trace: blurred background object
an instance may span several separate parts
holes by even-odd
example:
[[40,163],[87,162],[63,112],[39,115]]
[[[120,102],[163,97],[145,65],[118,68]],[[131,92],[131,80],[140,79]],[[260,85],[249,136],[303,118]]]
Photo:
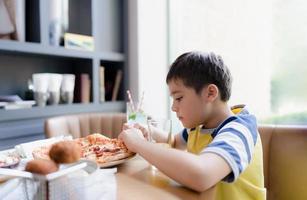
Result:
[[9,39],[14,40],[25,41],[25,0],[0,0],[0,39]]
[[53,46],[58,46],[63,45],[63,41],[64,33],[67,31],[69,18],[68,7],[69,1],[67,0],[53,0],[49,2],[49,44]]

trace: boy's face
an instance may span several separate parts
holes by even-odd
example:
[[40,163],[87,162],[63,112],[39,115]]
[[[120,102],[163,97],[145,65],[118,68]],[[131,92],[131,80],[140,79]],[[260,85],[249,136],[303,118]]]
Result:
[[186,87],[181,80],[171,80],[168,84],[169,89],[171,97],[173,98],[172,109],[176,114],[179,119],[182,123],[184,127],[189,128],[193,128],[204,123],[207,113],[210,109],[209,103],[202,93],[198,95],[193,88]]

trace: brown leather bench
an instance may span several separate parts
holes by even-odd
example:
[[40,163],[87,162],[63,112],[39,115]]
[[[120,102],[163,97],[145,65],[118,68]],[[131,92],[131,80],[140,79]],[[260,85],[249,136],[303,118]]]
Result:
[[[263,147],[264,165],[265,185],[267,189],[267,200],[307,200],[307,126],[259,126],[259,132],[261,136]],[[111,137],[117,137],[121,130],[123,123],[126,121],[125,114],[121,113],[89,113],[85,114],[80,114],[56,117],[48,119],[45,124],[46,136],[49,137],[65,133],[69,133],[76,137],[81,137],[91,133],[99,132]]]
[[122,127],[126,120],[126,115],[123,113],[83,113],[81,114],[69,115],[49,118],[45,122],[45,133],[47,138],[65,134],[71,134],[74,138],[83,137],[89,134],[94,133],[101,133],[109,137],[114,138],[118,136],[122,129]]
[[265,185],[267,189],[267,200],[307,200],[307,126],[260,126],[259,131],[262,139],[264,159],[264,165]]

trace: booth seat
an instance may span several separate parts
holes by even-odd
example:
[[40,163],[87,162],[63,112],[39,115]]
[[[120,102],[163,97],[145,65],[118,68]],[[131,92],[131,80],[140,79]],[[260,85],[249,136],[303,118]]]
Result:
[[[267,200],[307,200],[307,126],[280,126],[276,125],[268,126],[264,126],[260,125],[258,129],[262,140],[263,150],[264,167],[265,185],[267,189]],[[109,137],[117,137],[121,130],[126,118],[124,113],[87,113],[85,114],[79,114],[55,117],[47,119],[45,123],[45,128],[46,136],[50,137],[68,133],[72,135],[76,138],[85,136],[91,133],[102,133]]]
[[80,114],[70,115],[54,117],[50,118],[45,121],[45,133],[47,138],[65,134],[71,134],[74,138],[83,137],[90,134],[95,133],[101,133],[111,138],[116,138],[121,131],[122,127],[126,120],[126,115],[123,113],[84,113]]
[[264,167],[265,185],[267,189],[267,200],[307,200],[307,126],[283,126],[275,125],[273,126],[259,126],[259,132],[262,140],[264,161]]

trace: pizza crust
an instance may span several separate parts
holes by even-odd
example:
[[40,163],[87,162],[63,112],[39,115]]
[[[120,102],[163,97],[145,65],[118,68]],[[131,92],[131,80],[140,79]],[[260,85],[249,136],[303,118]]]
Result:
[[112,155],[100,157],[97,158],[96,161],[98,164],[108,163],[109,162],[116,161],[130,157],[135,154],[128,152],[122,152],[114,155]]

